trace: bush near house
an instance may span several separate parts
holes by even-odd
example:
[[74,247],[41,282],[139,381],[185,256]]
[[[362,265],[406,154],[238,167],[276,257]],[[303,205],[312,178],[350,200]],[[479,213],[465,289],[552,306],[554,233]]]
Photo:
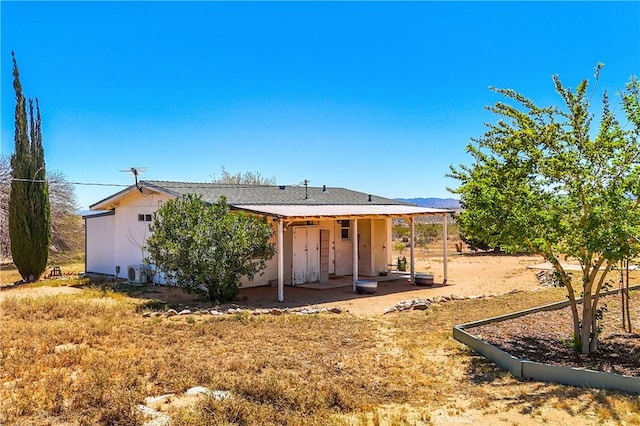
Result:
[[266,261],[275,254],[275,246],[268,241],[272,234],[272,229],[264,217],[253,216],[231,211],[225,197],[221,197],[218,203],[207,205],[200,196],[190,194],[183,197],[167,201],[156,213],[150,228],[153,234],[148,239],[144,248],[148,253],[147,262],[154,265],[166,274],[168,279],[190,291],[203,293],[212,301],[231,301],[237,294],[240,278],[246,275],[250,281],[266,267]]

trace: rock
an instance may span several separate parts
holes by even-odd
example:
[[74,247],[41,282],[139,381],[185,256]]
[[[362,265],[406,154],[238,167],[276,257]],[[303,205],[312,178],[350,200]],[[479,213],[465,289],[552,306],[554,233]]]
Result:
[[151,312],[147,311],[148,312],[144,312],[142,315],[144,318],[151,317]]
[[341,308],[337,307],[330,307],[332,308],[328,308],[328,312],[336,314],[340,314],[344,311]]
[[400,310],[408,310],[412,308],[413,302],[411,301],[406,301],[402,303],[401,303],[399,307]]
[[152,312],[151,315],[151,317],[155,318],[163,316],[161,312]]
[[181,311],[177,314],[180,315],[191,315],[192,313],[192,311],[188,309],[185,309]]
[[205,387],[200,386],[196,386],[189,389],[185,392],[185,395],[195,395],[202,394],[210,396],[217,400],[220,400],[228,398],[231,396],[230,392],[228,391],[217,390],[213,391]]
[[144,399],[145,405],[148,405],[157,403],[162,402],[175,396],[175,394],[171,393],[170,394],[166,394],[158,396],[152,397],[147,397]]
[[413,310],[426,310],[429,306],[427,303],[423,302],[419,302],[414,304],[413,305]]
[[273,308],[268,312],[272,315],[282,315],[283,313],[284,312],[280,309],[277,308]]
[[74,350],[86,349],[89,346],[85,343],[78,344],[72,343],[67,343],[65,344],[61,344],[54,347],[54,352],[57,354]]
[[465,300],[465,297],[461,295],[451,295],[451,300]]
[[173,316],[178,315],[178,312],[174,309],[169,309],[168,311],[167,309],[166,315],[169,316]]
[[169,426],[171,420],[169,416],[165,413],[158,411],[144,405],[138,405],[137,409],[144,415],[151,418],[151,420],[145,422],[142,426]]
[[220,315],[222,315],[222,313],[216,310],[213,310],[209,311],[210,314],[215,316]]

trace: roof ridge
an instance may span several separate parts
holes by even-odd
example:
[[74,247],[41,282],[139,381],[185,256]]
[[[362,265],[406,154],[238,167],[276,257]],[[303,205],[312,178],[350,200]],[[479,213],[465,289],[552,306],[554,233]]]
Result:
[[[184,186],[197,185],[206,185],[222,187],[269,187],[300,188],[304,188],[304,185],[294,184],[254,184],[242,183],[238,184],[232,183],[205,182],[185,181],[157,180],[150,180],[141,180],[140,182],[154,183],[159,184],[159,183],[168,184],[176,184]],[[354,192],[360,192],[365,193],[365,192],[348,189],[344,187],[323,185],[321,186],[307,186],[307,189],[316,189],[323,190],[336,189]]]

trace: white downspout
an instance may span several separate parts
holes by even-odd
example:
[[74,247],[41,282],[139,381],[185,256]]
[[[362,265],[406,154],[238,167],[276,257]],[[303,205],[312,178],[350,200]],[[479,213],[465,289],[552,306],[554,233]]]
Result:
[[410,255],[411,259],[410,266],[410,279],[411,283],[415,284],[415,243],[414,245],[415,237],[415,233],[414,218],[412,215],[410,218]]
[[448,274],[448,267],[447,263],[448,255],[448,242],[447,219],[447,214],[445,213],[443,217],[443,274],[443,284],[447,284]]
[[353,255],[352,264],[353,288],[354,294],[357,290],[356,287],[356,283],[358,280],[358,220],[354,218],[353,222],[352,239],[352,257]]
[[278,301],[283,303],[284,299],[284,256],[283,233],[284,231],[283,220],[281,217],[278,222],[277,249],[277,264],[278,286]]

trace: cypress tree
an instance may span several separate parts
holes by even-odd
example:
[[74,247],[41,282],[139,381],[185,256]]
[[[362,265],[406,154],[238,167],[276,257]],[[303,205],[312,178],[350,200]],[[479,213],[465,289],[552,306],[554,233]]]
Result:
[[41,117],[38,100],[35,101],[35,117],[33,100],[29,98],[29,114],[27,123],[26,101],[22,91],[16,59],[12,51],[14,81],[13,85],[16,95],[15,124],[15,151],[11,158],[12,178],[9,206],[9,231],[11,242],[11,251],[13,260],[24,281],[31,282],[38,280],[46,269],[50,239],[50,208],[44,156],[44,150],[42,144]]

